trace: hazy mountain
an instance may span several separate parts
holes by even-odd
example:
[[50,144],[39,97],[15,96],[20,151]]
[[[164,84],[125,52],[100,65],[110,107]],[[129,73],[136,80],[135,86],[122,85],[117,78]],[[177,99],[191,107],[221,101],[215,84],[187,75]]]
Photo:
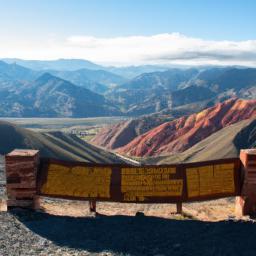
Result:
[[[140,89],[136,90],[118,89],[107,92],[106,97],[107,98],[116,104],[122,106],[123,110],[127,112],[134,107],[139,107],[139,109],[141,109],[141,105],[145,107],[146,105],[146,101],[150,101],[150,105],[149,107],[150,109],[146,111],[144,110],[141,111],[141,114],[145,114],[154,112],[156,111],[155,106],[159,103],[157,102],[151,101],[152,98],[161,98],[165,93],[166,97],[170,94],[170,93],[161,87],[149,90]],[[162,104],[166,105],[167,104],[162,101]],[[158,112],[161,109],[159,108]]]
[[207,88],[195,86],[191,86],[186,88],[174,91],[169,90],[162,87],[151,89],[127,89],[113,90],[107,93],[106,96],[107,98],[116,104],[121,106],[125,111],[127,115],[134,116],[149,114],[162,111],[168,109],[170,110],[174,108],[192,103],[202,102],[202,105],[204,105],[204,101],[213,99],[218,95],[211,90]]
[[119,115],[120,111],[102,96],[84,88],[75,85],[67,81],[54,76],[48,73],[46,73],[34,81],[29,83],[14,86],[10,88],[4,89],[0,93],[2,100],[0,103],[0,110],[1,116],[32,117],[83,117],[104,116]]
[[12,58],[4,58],[6,59],[1,59],[7,63],[11,64],[15,63],[24,67],[35,70],[59,70],[64,71],[62,70],[68,71],[72,71],[80,69],[87,69],[98,70],[103,69],[103,67],[87,60],[79,59],[68,59],[48,60],[27,60]]
[[[110,88],[126,82],[127,80],[120,76],[110,72],[104,70],[80,69],[75,69],[73,64],[77,62],[77,67],[79,67],[79,61],[75,62],[74,60],[70,60],[70,70],[58,70],[59,68],[56,63],[65,63],[68,68],[69,62],[66,60],[62,60],[51,62],[50,60],[49,65],[42,65],[36,61],[30,61],[33,63],[30,65],[24,65],[24,63],[31,62],[22,60],[15,62],[14,59],[7,59],[8,62],[13,64],[9,64],[3,61],[0,61],[0,81],[17,80],[30,81],[35,79],[40,76],[46,72],[53,74],[53,75],[64,79],[69,81],[74,84],[91,90],[98,93],[104,93]],[[32,65],[34,62],[39,64],[36,71]],[[49,66],[56,67],[56,69],[46,69]],[[49,62],[44,62],[42,64],[46,64]]]
[[80,70],[72,71],[49,71],[49,73],[69,81],[75,84],[91,90],[98,93],[105,93],[109,88],[123,83],[127,80],[123,78],[122,77],[107,71],[101,70],[100,70],[78,69]]
[[198,74],[199,71],[195,69],[188,69],[184,70],[178,69],[171,69],[166,71],[160,72],[145,73],[138,76],[126,83],[121,86],[121,88],[128,89],[154,89],[160,87],[174,91],[175,90],[179,89],[179,87],[186,83],[197,74]]
[[144,73],[149,73],[159,71],[164,71],[170,68],[170,67],[154,65],[142,65],[140,66],[134,66],[116,67],[107,67],[107,71],[108,69],[109,71],[119,75],[128,79],[132,79]]
[[4,58],[3,61],[9,64],[13,64],[15,63],[19,65],[30,69],[39,71],[42,70],[46,71],[50,70],[65,71],[72,71],[81,69],[98,70],[104,70],[126,78],[126,79],[130,79],[135,77],[144,73],[148,73],[158,71],[163,71],[171,68],[170,66],[150,65],[131,66],[119,67],[113,67],[103,66],[84,59],[68,59],[46,60],[27,60],[15,58]]
[[256,68],[214,68],[207,70],[203,71],[196,76],[194,80],[195,83],[200,86],[205,86],[217,92],[221,92],[232,89],[234,92],[238,92],[242,89],[249,88],[256,85]]
[[37,76],[37,72],[16,64],[8,64],[2,61],[0,61],[0,82],[5,81],[12,81],[17,80],[26,81],[30,81],[36,78]]
[[[173,93],[180,95],[176,91],[191,79],[197,75],[199,71],[195,69],[180,70],[178,69],[166,70],[168,71],[147,73],[141,75],[115,88],[107,93],[106,97],[122,107],[129,115],[142,115],[160,111],[166,108],[198,101],[198,98],[202,99],[202,95],[206,99],[213,96],[213,95],[208,88],[203,91],[200,90],[200,97],[198,97],[198,93],[193,93],[197,88],[188,89],[181,91],[181,95],[184,92],[186,98],[183,103],[181,98],[173,97]],[[192,92],[194,96],[189,97],[188,91]]]
[[[226,100],[233,97],[238,97],[248,99],[256,99],[256,69],[250,68],[236,68],[232,67],[222,68],[188,69],[173,69],[142,74],[128,81],[122,77],[105,70],[100,70],[80,69],[71,71],[49,70],[52,75],[59,77],[67,81],[74,86],[78,86],[100,94],[104,94],[106,99],[102,98],[103,102],[95,101],[97,106],[88,104],[89,98],[85,96],[86,108],[81,97],[84,93],[84,91],[79,95],[70,95],[67,100],[62,92],[55,95],[60,107],[60,99],[63,105],[57,112],[52,108],[48,108],[49,112],[42,106],[38,109],[34,102],[39,100],[31,100],[31,97],[37,97],[31,92],[35,89],[32,85],[37,78],[44,74],[43,70],[34,70],[23,67],[17,64],[10,64],[0,61],[0,108],[2,115],[21,116],[24,114],[26,116],[78,116],[119,115],[138,116],[148,114],[163,112],[168,113],[179,107],[187,106],[192,104],[197,105],[199,110],[208,105]],[[57,61],[50,61],[51,64],[62,62],[67,64],[71,63],[79,63],[79,60],[61,60]],[[56,89],[53,82],[50,83],[54,90]],[[47,97],[47,100],[51,98],[53,103],[54,97]],[[83,106],[79,111],[77,106]],[[85,95],[91,95],[88,91]],[[96,98],[92,95],[91,99]],[[91,110],[87,109],[89,105]],[[65,105],[62,101],[66,101]],[[122,113],[118,110],[122,109]],[[29,97],[25,95],[32,95]]]
[[240,68],[229,67],[225,68],[212,68],[199,70],[195,69],[174,69],[166,71],[143,74],[107,92],[106,97],[120,106],[129,115],[133,116],[147,114],[177,107],[193,103],[199,103],[206,100],[214,102],[220,102],[233,97],[239,97],[247,99],[256,99],[256,69],[250,68]]

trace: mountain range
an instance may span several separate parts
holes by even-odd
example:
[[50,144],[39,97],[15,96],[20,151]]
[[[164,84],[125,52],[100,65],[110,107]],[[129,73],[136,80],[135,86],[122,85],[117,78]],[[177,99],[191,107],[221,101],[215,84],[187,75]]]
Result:
[[77,59],[68,59],[48,60],[26,60],[14,58],[6,58],[1,60],[9,64],[17,64],[20,66],[26,67],[26,68],[39,71],[42,70],[48,70],[69,71],[73,71],[85,68],[86,69],[95,70],[99,70],[103,68],[102,66],[94,63],[87,60]]
[[[94,144],[110,149],[114,149],[119,153],[124,155],[140,157],[155,156],[171,154],[182,152],[188,149],[209,136],[225,127],[243,120],[256,117],[256,100],[229,99],[210,108],[208,108],[198,113],[180,117],[170,121],[162,120],[162,124],[159,125],[151,121],[152,126],[140,133],[134,134],[134,128],[127,129],[128,123],[125,126],[123,123],[117,124],[107,129],[103,129],[92,141]],[[143,127],[143,119],[139,122]]]
[[252,68],[236,68],[231,67],[227,68],[213,68],[200,70],[194,69],[181,70],[175,69],[162,72],[154,72],[141,75],[120,86],[115,88],[107,93],[106,97],[122,107],[128,115],[132,116],[148,114],[155,112],[170,110],[176,107],[182,106],[193,103],[199,103],[206,100],[212,105],[232,97],[238,97],[252,99],[256,99],[256,69]]
[[67,81],[47,73],[45,73],[35,80],[30,82],[23,83],[17,82],[15,83],[11,82],[7,85],[3,87],[0,87],[0,110],[1,116],[30,117],[83,117],[104,116],[121,115],[120,111],[110,102],[109,102],[102,96],[82,87],[77,86]]
[[[8,63],[0,60],[0,95],[1,101],[0,106],[1,116],[22,117],[83,117],[119,115],[133,117],[138,117],[144,115],[160,114],[169,115],[180,112],[180,117],[185,113],[191,113],[192,106],[196,106],[196,112],[230,98],[236,97],[246,99],[256,99],[256,69],[252,68],[222,67],[186,68],[179,69],[156,66],[148,66],[130,67],[134,71],[137,70],[139,76],[129,79],[113,72],[119,68],[101,66],[85,60],[68,60],[62,59],[54,61],[30,61],[15,59],[5,59]],[[155,70],[148,73],[139,73],[146,70]],[[47,102],[47,106],[42,104],[42,100]]]
[[[109,87],[112,87],[123,83],[127,80],[120,76],[110,72],[104,70],[98,69],[83,68],[81,69],[74,69],[76,66],[81,67],[84,65],[78,65],[77,62],[74,63],[70,60],[62,60],[65,62],[61,65],[68,65],[69,62],[74,64],[70,66],[70,70],[62,69],[58,70],[59,66],[54,64],[63,62],[60,60],[51,62],[51,61],[45,62],[50,64],[46,66],[42,65],[42,69],[37,69],[41,65],[37,66],[36,64],[34,69],[30,69],[29,67],[34,67],[34,65],[25,65],[23,66],[19,64],[30,62],[19,60],[21,61],[7,63],[3,61],[0,61],[0,81],[12,80],[13,81],[30,81],[34,80],[39,77],[45,73],[49,73],[60,78],[66,79],[72,83],[77,85],[91,90],[98,93],[103,93],[107,91]],[[49,68],[54,66],[56,69]],[[88,64],[83,66],[88,67]],[[96,63],[94,67],[97,67]],[[31,62],[34,63],[34,61]],[[48,69],[45,68],[48,67]]]
[[19,65],[30,69],[39,71],[44,70],[71,71],[75,71],[80,69],[99,70],[105,70],[125,78],[127,79],[131,79],[143,73],[147,73],[157,71],[162,71],[166,70],[171,67],[155,65],[126,66],[124,67],[105,66],[99,65],[87,60],[81,59],[68,59],[46,60],[26,60],[15,58],[4,58],[3,61],[9,64],[13,64],[15,63]]

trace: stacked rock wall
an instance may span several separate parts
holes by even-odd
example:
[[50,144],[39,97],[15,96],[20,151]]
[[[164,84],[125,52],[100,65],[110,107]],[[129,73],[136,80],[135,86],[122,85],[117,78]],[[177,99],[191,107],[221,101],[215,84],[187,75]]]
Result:
[[16,206],[23,207],[33,207],[33,200],[36,194],[36,181],[37,171],[39,163],[39,151],[35,150],[15,150],[10,153],[6,155],[5,159],[6,169],[7,191],[7,199],[8,197],[7,203],[8,207]]
[[242,168],[241,172],[243,183],[242,191],[240,196],[236,198],[236,211],[237,215],[243,216],[246,215],[255,215],[256,213],[256,149],[248,149],[244,150],[240,150],[240,159],[242,164]]

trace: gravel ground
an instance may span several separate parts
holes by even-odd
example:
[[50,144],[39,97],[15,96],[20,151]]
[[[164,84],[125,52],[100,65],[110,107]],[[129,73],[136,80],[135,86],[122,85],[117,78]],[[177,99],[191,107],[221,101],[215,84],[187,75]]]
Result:
[[17,209],[7,213],[0,213],[0,255],[12,256],[21,255],[137,255],[172,255],[176,256],[181,255],[224,255],[239,255],[254,256],[256,249],[255,237],[256,235],[256,224],[251,221],[234,221],[234,220],[215,222],[206,222],[187,219],[183,220],[167,219],[155,217],[137,216],[118,216],[74,217],[55,216],[44,213],[34,212],[26,210]]

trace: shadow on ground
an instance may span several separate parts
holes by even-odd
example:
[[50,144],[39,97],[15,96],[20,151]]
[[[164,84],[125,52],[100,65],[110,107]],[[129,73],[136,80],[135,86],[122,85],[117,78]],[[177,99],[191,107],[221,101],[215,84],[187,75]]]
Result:
[[255,255],[256,249],[256,224],[249,222],[236,222],[232,221],[212,222],[204,222],[193,220],[177,220],[140,216],[135,217],[127,216],[99,216],[95,218],[89,217],[79,218],[58,216],[54,216],[44,213],[39,213],[24,211],[13,211],[12,213],[27,227],[32,231],[41,236],[48,239],[61,246],[65,246],[82,250],[86,250],[92,253],[107,251],[123,255],[127,254],[134,255]]

